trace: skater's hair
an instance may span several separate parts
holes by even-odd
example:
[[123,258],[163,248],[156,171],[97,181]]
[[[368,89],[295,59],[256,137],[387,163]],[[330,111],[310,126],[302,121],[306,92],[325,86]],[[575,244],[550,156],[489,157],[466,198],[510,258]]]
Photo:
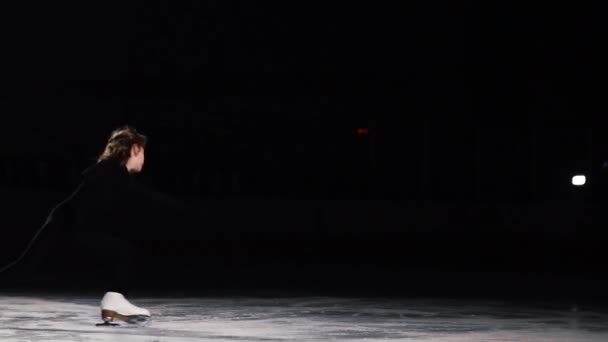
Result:
[[130,126],[124,126],[114,130],[109,137],[107,144],[102,154],[99,156],[98,161],[109,160],[117,161],[123,165],[125,165],[131,156],[131,149],[133,145],[136,145],[145,148],[147,141],[147,137],[139,132],[134,128]]

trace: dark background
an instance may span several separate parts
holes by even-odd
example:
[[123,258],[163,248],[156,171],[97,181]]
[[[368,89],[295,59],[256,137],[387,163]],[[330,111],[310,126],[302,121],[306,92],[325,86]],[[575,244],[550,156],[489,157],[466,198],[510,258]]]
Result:
[[[585,294],[602,295],[605,287],[605,218],[608,147],[602,82],[605,71],[602,37],[606,32],[599,6],[464,1],[409,2],[398,7],[379,4],[256,3],[248,1],[137,2],[124,3],[3,5],[0,110],[0,193],[1,261],[14,259],[44,220],[50,209],[78,184],[81,171],[95,161],[112,129],[129,123],[150,137],[142,182],[191,204],[197,213],[181,219],[150,212],[132,232],[142,251],[141,285],[157,289],[266,288],[402,294],[494,294],[581,296]],[[577,189],[570,184],[575,174],[586,174],[589,184]]]

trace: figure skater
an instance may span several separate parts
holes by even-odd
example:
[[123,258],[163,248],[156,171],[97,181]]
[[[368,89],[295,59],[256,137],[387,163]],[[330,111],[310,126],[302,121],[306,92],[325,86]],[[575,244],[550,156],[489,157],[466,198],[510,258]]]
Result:
[[26,250],[19,259],[24,259],[22,263],[28,272],[37,272],[52,253],[68,250],[74,263],[85,263],[87,267],[101,268],[100,284],[107,290],[101,301],[101,315],[105,325],[115,325],[117,320],[129,323],[139,323],[148,321],[151,316],[149,310],[141,308],[130,303],[125,296],[129,292],[135,267],[136,249],[121,233],[126,231],[138,224],[141,213],[137,208],[151,208],[145,204],[152,204],[154,208],[169,208],[184,212],[184,203],[146,187],[137,181],[133,175],[141,172],[144,166],[147,137],[129,125],[113,130],[103,151],[96,163],[83,172],[83,180],[76,191],[67,199],[53,209],[45,224],[38,232]]

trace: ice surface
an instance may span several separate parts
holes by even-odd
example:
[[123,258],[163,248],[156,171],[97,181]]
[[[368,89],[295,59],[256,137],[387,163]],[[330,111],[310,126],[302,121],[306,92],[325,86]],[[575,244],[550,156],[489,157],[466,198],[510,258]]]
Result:
[[343,340],[348,341],[562,341],[608,341],[608,314],[601,311],[578,310],[574,313],[568,306],[533,304],[522,305],[504,302],[417,299],[413,300],[316,297],[267,298],[243,297],[195,298],[128,298],[136,305],[149,309],[153,315],[151,323],[145,327],[95,327],[100,321],[99,298],[88,296],[0,295],[0,340],[8,342],[25,341],[143,341],[150,342],[173,341],[311,341]]

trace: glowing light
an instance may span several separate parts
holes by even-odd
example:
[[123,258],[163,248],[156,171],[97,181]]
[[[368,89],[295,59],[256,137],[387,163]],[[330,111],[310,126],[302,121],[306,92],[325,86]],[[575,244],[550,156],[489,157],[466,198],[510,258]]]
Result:
[[575,186],[582,186],[586,184],[586,176],[584,175],[577,175],[572,178],[572,184]]
[[360,136],[367,135],[369,133],[369,129],[364,127],[360,128],[357,128],[356,130],[356,134]]

